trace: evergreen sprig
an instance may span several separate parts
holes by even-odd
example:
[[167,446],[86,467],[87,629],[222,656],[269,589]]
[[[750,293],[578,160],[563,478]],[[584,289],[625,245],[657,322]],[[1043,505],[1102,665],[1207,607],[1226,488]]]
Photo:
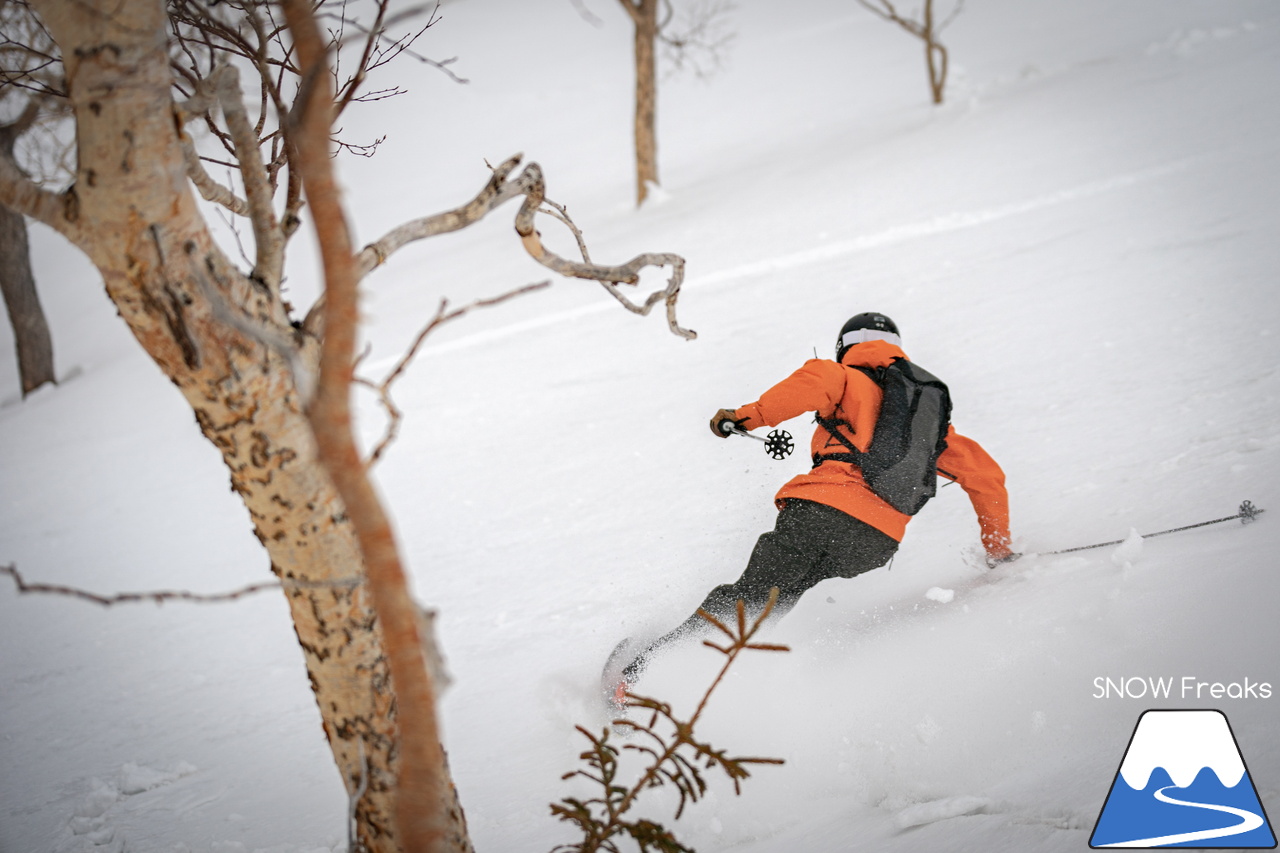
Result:
[[[704,644],[722,654],[726,660],[689,719],[681,720],[667,702],[627,692],[627,706],[649,712],[647,723],[624,718],[613,721],[614,732],[636,737],[638,742],[614,745],[608,727],[597,736],[581,726],[576,727],[591,744],[579,757],[587,767],[564,774],[563,779],[585,778],[599,787],[598,795],[585,799],[568,797],[550,807],[553,815],[578,827],[583,836],[578,843],[556,846],[552,853],[622,853],[618,840],[630,837],[643,853],[694,853],[663,825],[647,819],[630,819],[626,816],[644,790],[671,786],[680,796],[674,816],[678,820],[688,805],[701,799],[708,790],[706,771],[718,769],[731,779],[736,794],[741,794],[741,783],[750,776],[749,765],[784,763],[780,758],[734,757],[695,736],[695,728],[710,698],[740,654],[746,650],[789,651],[787,646],[751,642],[776,604],[778,590],[774,588],[763,611],[748,624],[743,601],[737,601],[735,624],[731,626],[702,609],[697,612],[725,637],[718,643],[704,640]],[[628,786],[619,781],[619,758],[627,750],[646,756],[645,772]]]

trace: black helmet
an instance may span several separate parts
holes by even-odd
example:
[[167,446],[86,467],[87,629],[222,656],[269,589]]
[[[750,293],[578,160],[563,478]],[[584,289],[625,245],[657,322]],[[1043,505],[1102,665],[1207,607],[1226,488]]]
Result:
[[840,361],[849,348],[856,344],[872,340],[885,340],[897,346],[901,346],[901,339],[896,324],[887,316],[874,312],[864,312],[851,317],[841,329],[836,342],[836,360]]

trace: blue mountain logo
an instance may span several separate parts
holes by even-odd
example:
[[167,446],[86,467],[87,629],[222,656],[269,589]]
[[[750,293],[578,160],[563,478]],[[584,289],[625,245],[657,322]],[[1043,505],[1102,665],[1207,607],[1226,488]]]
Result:
[[1255,849],[1275,849],[1277,842],[1225,715],[1215,710],[1148,710],[1140,717],[1091,837],[1090,848],[1160,848],[1165,847]]

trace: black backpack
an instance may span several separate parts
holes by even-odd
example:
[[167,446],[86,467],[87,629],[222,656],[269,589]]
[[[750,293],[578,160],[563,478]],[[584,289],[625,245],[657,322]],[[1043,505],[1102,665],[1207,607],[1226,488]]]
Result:
[[814,417],[848,452],[814,454],[814,467],[828,460],[852,462],[861,469],[864,479],[873,492],[905,515],[915,515],[936,492],[937,460],[945,448],[951,408],[948,387],[939,379],[906,359],[898,358],[886,367],[868,368],[846,365],[867,374],[883,389],[883,400],[867,452],[861,452],[839,428],[853,429],[847,421],[837,418]]

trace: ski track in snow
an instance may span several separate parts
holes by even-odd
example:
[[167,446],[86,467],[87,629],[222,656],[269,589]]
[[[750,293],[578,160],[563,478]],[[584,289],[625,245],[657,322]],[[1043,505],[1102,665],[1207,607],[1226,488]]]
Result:
[[115,819],[115,809],[130,798],[167,785],[196,772],[197,768],[186,762],[181,762],[169,771],[135,763],[124,764],[112,782],[95,777],[88,780],[89,791],[83,795],[66,823],[62,835],[55,843],[52,853],[124,853],[131,848],[124,833],[120,830]]

